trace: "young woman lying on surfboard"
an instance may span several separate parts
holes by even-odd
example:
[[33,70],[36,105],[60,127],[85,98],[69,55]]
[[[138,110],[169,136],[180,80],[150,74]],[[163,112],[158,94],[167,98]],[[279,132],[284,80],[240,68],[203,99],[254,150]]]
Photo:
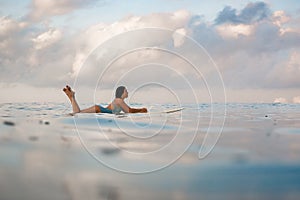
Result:
[[128,93],[127,89],[123,86],[121,86],[116,89],[115,98],[106,108],[101,106],[102,105],[95,105],[89,108],[83,109],[81,110],[75,98],[75,92],[67,85],[63,90],[68,97],[72,105],[73,111],[72,115],[73,114],[78,113],[109,113],[118,114],[122,111],[126,113],[147,113],[147,109],[145,108],[138,109],[129,107],[125,102],[124,99],[128,97]]

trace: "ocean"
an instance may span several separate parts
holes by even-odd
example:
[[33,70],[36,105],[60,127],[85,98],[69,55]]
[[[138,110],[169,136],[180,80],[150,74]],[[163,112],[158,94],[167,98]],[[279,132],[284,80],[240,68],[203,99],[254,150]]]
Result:
[[[147,107],[151,111],[146,114],[111,115],[107,114],[78,114],[74,116],[67,115],[71,110],[70,105],[65,103],[33,103],[9,103],[0,105],[0,199],[44,200],[67,199],[77,200],[88,199],[129,199],[273,199],[300,199],[300,104],[260,103],[213,103],[173,105],[175,104],[151,105],[132,104],[133,107]],[[175,109],[182,106],[183,110],[167,114],[162,111]],[[86,107],[93,104],[86,104],[81,107]]]

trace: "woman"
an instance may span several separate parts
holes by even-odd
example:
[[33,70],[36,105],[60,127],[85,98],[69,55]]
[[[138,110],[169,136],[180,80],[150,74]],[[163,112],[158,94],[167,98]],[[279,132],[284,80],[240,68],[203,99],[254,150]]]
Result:
[[67,85],[63,90],[70,100],[72,105],[73,110],[73,114],[78,113],[111,113],[118,114],[122,111],[126,113],[147,113],[147,109],[145,108],[137,109],[129,107],[125,102],[124,99],[128,97],[128,93],[127,89],[123,86],[121,86],[116,89],[115,98],[109,105],[105,108],[99,105],[92,106],[92,107],[81,110],[75,98],[75,92]]

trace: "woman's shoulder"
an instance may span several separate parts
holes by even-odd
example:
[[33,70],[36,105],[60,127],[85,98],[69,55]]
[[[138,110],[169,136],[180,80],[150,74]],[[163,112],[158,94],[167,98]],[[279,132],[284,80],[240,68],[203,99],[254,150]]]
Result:
[[125,103],[124,102],[124,100],[120,98],[115,98],[112,103],[115,104]]

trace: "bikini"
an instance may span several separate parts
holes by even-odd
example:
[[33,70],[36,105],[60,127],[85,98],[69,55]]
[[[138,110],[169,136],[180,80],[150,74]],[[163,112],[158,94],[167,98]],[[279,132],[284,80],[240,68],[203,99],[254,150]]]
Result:
[[119,106],[118,106],[113,103],[112,104],[114,108],[112,111],[113,114],[120,114],[120,113],[122,110],[123,109]]
[[108,113],[112,114],[112,110],[111,110],[100,105],[98,105],[100,109],[100,112],[103,113]]
[[112,103],[112,104],[114,108],[115,109],[111,110],[100,105],[98,105],[100,109],[100,112],[103,113],[118,114],[122,111],[122,108],[121,107],[116,105]]

